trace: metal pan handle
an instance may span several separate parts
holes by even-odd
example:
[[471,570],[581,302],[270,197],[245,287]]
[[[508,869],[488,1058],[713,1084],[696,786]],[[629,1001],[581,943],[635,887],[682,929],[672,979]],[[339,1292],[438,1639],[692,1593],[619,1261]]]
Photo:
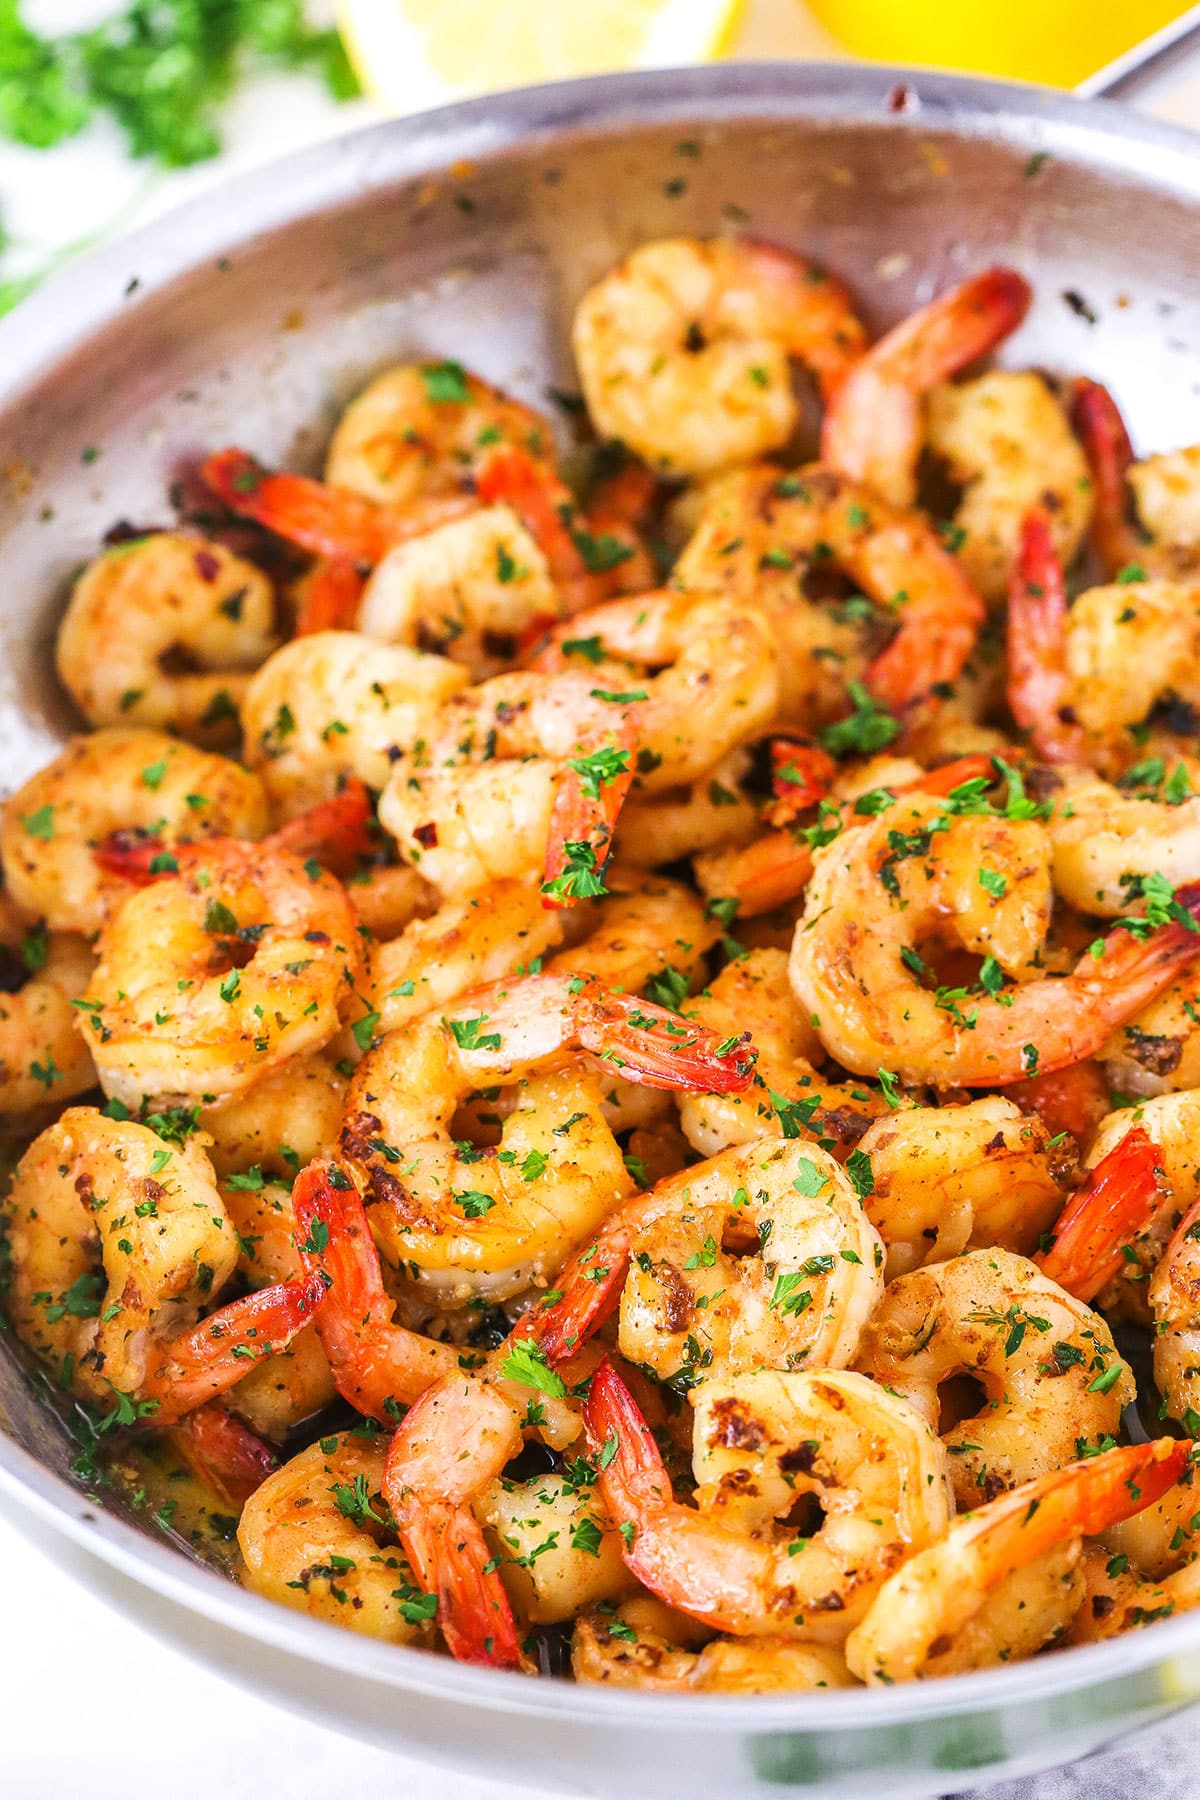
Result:
[[1089,77],[1074,90],[1079,96],[1132,100],[1170,69],[1193,53],[1200,34],[1200,5],[1193,5],[1177,18]]

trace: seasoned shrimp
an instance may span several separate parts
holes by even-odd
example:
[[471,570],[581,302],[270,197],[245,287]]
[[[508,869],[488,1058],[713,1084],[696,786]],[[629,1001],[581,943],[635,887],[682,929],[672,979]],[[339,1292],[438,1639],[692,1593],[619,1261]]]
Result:
[[[1184,887],[1174,899],[1169,921],[1144,937],[1119,927],[1084,954],[1066,978],[1030,978],[1050,919],[1049,838],[1036,820],[946,813],[936,800],[918,795],[843,833],[817,856],[791,953],[790,976],[800,1007],[815,1017],[824,1048],[847,1068],[865,1074],[890,1067],[905,1081],[999,1086],[1083,1060],[1101,1050],[1113,1029],[1153,999],[1200,950],[1192,909],[1200,916],[1200,891]],[[977,990],[923,986],[921,940],[947,937],[984,959]]]
[[535,539],[507,507],[493,505],[390,550],[368,580],[357,616],[358,629],[369,638],[408,645],[451,658],[466,667],[476,682],[500,673],[515,661],[518,649],[532,629],[556,620],[562,609],[546,558]]
[[821,457],[829,466],[866,483],[880,496],[898,506],[910,506],[915,501],[917,464],[923,440],[923,398],[938,385],[992,349],[1021,324],[1032,297],[1028,284],[1013,270],[997,266],[971,278],[906,318],[859,358],[827,410],[822,433]]
[[16,986],[4,981],[0,990],[0,1118],[22,1119],[48,1105],[59,1105],[94,1087],[98,1082],[91,1054],[76,1027],[75,1001],[86,991],[95,961],[91,950],[81,937],[32,933],[24,939]]
[[550,455],[554,444],[546,419],[453,362],[429,360],[400,365],[376,377],[346,408],[330,442],[324,477],[335,488],[349,490],[390,507],[400,515],[415,503],[469,495],[471,471],[490,447],[499,442],[518,445],[534,456]]
[[[1154,1346],[1154,1375],[1167,1413],[1183,1422],[1189,1434],[1200,1429],[1200,1197],[1192,1198],[1151,1278],[1148,1295],[1156,1327]],[[1185,1201],[1196,1186],[1195,1140],[1191,1133],[1187,1158],[1191,1165],[1191,1184],[1176,1191],[1179,1199]],[[1177,1096],[1172,1099],[1187,1099],[1193,1096]]]
[[315,1324],[338,1393],[357,1410],[388,1425],[395,1424],[401,1406],[413,1403],[428,1386],[461,1366],[457,1349],[407,1328],[395,1319],[395,1303],[385,1289],[379,1258],[358,1190],[347,1170],[332,1162],[316,1161],[305,1167],[295,1185],[291,1199],[296,1221],[296,1248],[306,1271],[321,1282],[326,1298]]
[[468,673],[460,664],[404,646],[381,644],[356,632],[321,632],[285,645],[262,666],[248,687],[242,706],[246,762],[258,773],[274,805],[288,818],[335,795],[348,772],[376,790],[387,784],[393,751],[406,751],[429,730],[441,704],[468,683]]
[[591,668],[591,685],[604,691],[626,691],[637,707],[638,751],[635,784],[645,794],[687,784],[708,774],[714,762],[762,732],[775,719],[781,705],[778,661],[765,615],[733,602],[669,590],[617,600],[575,616],[536,657],[534,667],[550,674],[572,664]]
[[1166,988],[1160,996],[1114,1031],[1099,1052],[1103,1068],[1114,1092],[1142,1097],[1200,1088],[1200,970],[1187,970]]
[[6,889],[19,910],[32,919],[42,919],[51,930],[92,934],[98,930],[112,905],[129,893],[128,884],[96,848],[153,840],[155,850],[168,850],[177,843],[223,836],[259,839],[268,827],[266,800],[258,778],[226,757],[200,750],[158,732],[121,726],[72,739],[62,752],[6,801],[0,823],[0,852]]
[[432,1612],[389,1528],[380,1493],[386,1457],[385,1446],[350,1433],[323,1438],[295,1456],[262,1483],[243,1508],[237,1538],[245,1566],[244,1582],[252,1591],[322,1621],[388,1643],[432,1644]]
[[839,1650],[823,1644],[798,1644],[781,1638],[715,1639],[698,1648],[705,1634],[690,1620],[649,1596],[640,1596],[617,1606],[601,1603],[578,1617],[572,1641],[572,1670],[575,1680],[653,1691],[751,1693],[792,1692],[845,1688],[856,1685]]
[[1144,748],[1178,748],[1170,723],[1177,713],[1188,733],[1200,694],[1194,671],[1200,642],[1200,598],[1192,588],[1164,580],[1126,580],[1087,590],[1068,611],[1061,566],[1053,551],[1049,515],[1035,509],[1025,522],[1009,595],[1009,702],[1018,724],[1029,733],[1036,752],[1049,762],[1092,763],[1113,774],[1133,765]]
[[970,1252],[892,1280],[866,1328],[858,1366],[891,1391],[903,1395],[936,1430],[940,1421],[942,1384],[966,1374],[984,1391],[984,1405],[941,1432],[950,1455],[954,1489],[960,1505],[967,1506],[1027,1479],[1046,1474],[1070,1458],[1079,1439],[1098,1443],[1118,1430],[1121,1410],[1135,1394],[1132,1374],[1117,1353],[1106,1321],[1052,1282],[1027,1258],[997,1247]]
[[470,989],[527,971],[562,940],[562,914],[546,908],[538,885],[529,881],[499,880],[482,893],[467,898],[449,900],[429,917],[414,920],[397,936],[366,948],[364,975],[356,986],[356,998],[362,1008],[362,1017],[352,1019],[356,1038],[367,1040],[396,1030],[435,1007],[451,1003]]
[[[616,868],[608,874],[609,894],[594,907],[586,937],[555,954],[547,964],[550,973],[591,976],[610,988],[632,993],[645,990],[652,999],[677,1006],[700,973],[705,955],[720,933],[697,896],[681,883],[659,876]],[[720,1036],[739,1035],[743,1025]]]
[[657,1185],[654,1204],[633,1238],[629,1270],[621,1297],[618,1342],[622,1355],[660,1379],[729,1380],[758,1368],[844,1368],[854,1360],[863,1328],[883,1293],[883,1248],[851,1180],[827,1152],[810,1143],[765,1141],[728,1150]]
[[[593,1231],[614,1199],[631,1191],[619,1147],[602,1118],[600,1076],[578,1060],[588,1050],[638,1084],[669,1089],[687,1085],[739,1088],[750,1078],[743,1044],[721,1045],[709,1031],[683,1026],[674,1014],[636,998],[609,993],[591,979],[543,973],[475,990],[442,1016],[427,1014],[385,1038],[360,1064],[348,1093],[342,1154],[363,1171],[373,1197],[373,1228],[387,1259],[460,1304],[474,1292],[501,1298],[552,1272],[571,1248]],[[499,1148],[482,1151],[458,1144],[452,1134],[454,1115],[472,1090],[518,1084],[518,1104],[504,1121]]]
[[166,1141],[145,1125],[108,1118],[91,1107],[74,1107],[40,1135],[21,1159],[5,1204],[12,1268],[8,1302],[14,1329],[65,1385],[86,1399],[137,1402],[139,1415],[165,1425],[229,1389],[263,1359],[285,1349],[314,1313],[323,1295],[319,1284],[303,1281],[272,1286],[196,1321],[232,1275],[238,1247],[200,1138]]
[[[723,482],[675,567],[671,582],[683,589],[754,600],[766,610],[778,635],[784,672],[783,715],[803,727],[845,711],[848,685],[860,672],[874,700],[894,712],[907,712],[958,679],[984,620],[984,606],[960,564],[945,550],[932,526],[921,515],[891,506],[866,486],[819,464],[787,474],[759,465]],[[851,660],[862,629],[856,623],[834,625],[838,605],[822,606],[805,595],[802,581],[816,568],[825,580],[834,570],[846,574],[887,623],[899,626],[888,645],[863,666]],[[839,657],[831,678],[830,651]]]
[[289,1184],[302,1167],[315,1158],[332,1153],[338,1138],[347,1078],[326,1052],[290,1059],[255,1081],[248,1090],[202,1108],[199,1122],[212,1141],[208,1152],[219,1178],[252,1174]]
[[865,345],[865,334],[842,287],[811,264],[776,247],[748,240],[674,238],[641,245],[584,295],[575,314],[572,344],[591,418],[602,435],[623,442],[654,468],[675,476],[702,476],[747,462],[782,447],[793,434],[799,417],[789,362],[794,358],[813,370],[827,401],[836,391]]
[[1043,377],[1033,372],[992,371],[970,382],[937,386],[929,395],[927,443],[933,455],[945,462],[950,481],[966,490],[954,514],[954,526],[964,535],[957,552],[979,592],[992,605],[1005,599],[1023,520],[1032,507],[1041,507],[1047,516],[1054,554],[1068,567],[1080,550],[1091,519],[1093,499],[1087,463],[1061,403]]
[[559,1623],[572,1620],[582,1608],[624,1597],[634,1587],[622,1561],[620,1537],[604,1513],[595,1490],[595,1478],[585,1462],[571,1462],[567,1475],[539,1475],[520,1482],[498,1477],[480,1491],[472,1507],[499,1559],[502,1578],[518,1623]]
[[1030,1256],[1061,1209],[1070,1154],[1050,1148],[1049,1133],[1039,1117],[1026,1117],[1010,1099],[990,1096],[962,1105],[896,1111],[872,1121],[858,1144],[871,1181],[863,1203],[887,1250],[887,1275],[890,1280],[915,1268],[954,1257],[967,1248],[996,1245]]
[[1200,565],[1200,447],[1194,446],[1136,461],[1126,427],[1112,395],[1100,384],[1082,377],[1074,383],[1074,423],[1087,455],[1096,492],[1093,538],[1110,581],[1129,568],[1154,577],[1191,584]]
[[849,1668],[868,1684],[888,1684],[995,1665],[1031,1655],[1067,1626],[1083,1600],[1083,1583],[1075,1576],[1083,1539],[1152,1504],[1181,1475],[1190,1446],[1163,1438],[1156,1442],[1119,1448],[1048,1472],[954,1521],[944,1537],[915,1556],[881,1588],[870,1611],[846,1643]]
[[1047,824],[1053,851],[1052,878],[1057,895],[1081,912],[1112,918],[1128,912],[1148,879],[1171,888],[1200,878],[1200,795],[1189,793],[1177,799],[1158,799],[1163,787],[1127,791],[1085,773],[1065,774],[1061,785],[1053,791],[1053,809]]
[[552,904],[568,906],[606,892],[602,873],[612,850],[613,831],[633,775],[638,738],[634,697],[596,689],[588,678],[569,673],[553,677],[531,674],[502,675],[446,702],[431,738],[397,761],[380,803],[380,820],[396,839],[402,855],[447,896],[474,896],[507,879],[525,880],[541,872],[543,894]]
[[84,1033],[106,1093],[135,1108],[144,1097],[195,1099],[235,1095],[290,1059],[320,1050],[334,1036],[358,966],[357,929],[346,895],[334,879],[280,850],[222,840],[178,852],[177,871],[130,895],[101,931],[98,962],[82,1004]]
[[[167,729],[208,744],[226,742],[235,734],[239,705],[251,673],[275,649],[273,591],[263,571],[216,543],[162,531],[108,548],[77,580],[56,641],[56,664],[62,681],[89,722],[98,726],[140,724]],[[183,658],[184,673],[173,666]]]
[[755,948],[729,962],[699,998],[683,1004],[685,1016],[726,1037],[748,1028],[758,1054],[750,1089],[743,1095],[680,1094],[680,1123],[693,1149],[710,1157],[734,1144],[745,1144],[778,1134],[853,1143],[886,1102],[858,1085],[823,1080],[815,1065],[824,1058],[821,1043],[793,997],[787,982],[787,953],[779,948]]
[[704,852],[743,846],[754,835],[758,822],[758,807],[743,785],[751,763],[750,748],[742,747],[713,763],[703,778],[680,789],[643,798],[632,792],[623,809],[618,827],[617,854],[623,860],[639,867],[652,867]]
[[[674,1500],[669,1477],[655,1442],[625,1383],[606,1360],[593,1375],[584,1411],[589,1444],[599,1459],[599,1487],[610,1517],[631,1529],[624,1555],[630,1571],[659,1598],[705,1624],[738,1637],[766,1637],[841,1645],[894,1568],[944,1534],[953,1508],[945,1452],[921,1416],[906,1402],[851,1371],[791,1375],[771,1371],[706,1382],[696,1393],[694,1469],[699,1485],[695,1509]],[[825,1513],[820,1529],[802,1537],[784,1522],[801,1495],[813,1495]]]
[[[337,1390],[314,1323],[306,1324],[283,1351],[256,1362],[228,1399],[229,1406],[261,1436],[277,1442],[332,1403]],[[268,1180],[257,1163],[244,1172],[228,1176],[220,1184],[222,1199],[237,1240],[239,1273],[251,1290],[302,1279],[306,1271],[296,1247],[297,1226],[288,1183]]]

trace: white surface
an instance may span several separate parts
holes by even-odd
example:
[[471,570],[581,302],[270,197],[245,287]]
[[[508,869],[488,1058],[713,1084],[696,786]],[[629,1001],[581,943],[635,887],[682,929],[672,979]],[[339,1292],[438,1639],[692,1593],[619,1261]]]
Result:
[[[523,1790],[502,1778],[487,1783],[438,1773],[420,1763],[371,1749],[276,1711],[163,1647],[86,1595],[0,1521],[0,1566],[5,1572],[4,1606],[0,1618],[0,1794],[7,1800],[58,1800],[77,1792],[92,1800],[134,1800],[153,1791],[181,1800],[325,1800],[336,1794],[415,1800],[451,1792],[456,1800],[523,1800]],[[117,130],[98,124],[80,139],[47,156],[0,145],[0,207],[13,238],[24,238],[29,259],[82,235],[120,211],[143,218],[243,164],[258,161],[373,115],[368,102],[335,109],[316,84],[269,79],[258,82],[236,99],[228,120],[229,157],[167,178],[148,177],[123,157]],[[1092,1760],[1075,1771],[989,1790],[991,1800],[1200,1800],[1200,1752],[1196,1714],[1110,1757]],[[790,0],[754,0],[738,43],[745,56],[825,54],[829,43]],[[48,29],[68,29],[105,9],[91,0],[40,0],[29,15]],[[1187,123],[1200,116],[1200,74],[1172,84],[1155,109]],[[653,1800],[639,1794],[626,1774],[626,1800]]]

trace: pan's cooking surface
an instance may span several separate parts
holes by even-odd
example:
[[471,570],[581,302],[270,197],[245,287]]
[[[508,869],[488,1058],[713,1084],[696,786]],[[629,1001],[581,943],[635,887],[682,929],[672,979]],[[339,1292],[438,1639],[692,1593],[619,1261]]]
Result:
[[[1043,93],[883,71],[761,66],[609,80],[471,105],[325,145],[209,198],[67,273],[0,328],[0,522],[6,595],[0,621],[0,783],[11,788],[46,759],[71,722],[48,665],[48,635],[68,577],[117,519],[166,524],[197,458],[215,443],[238,441],[270,463],[315,468],[323,448],[321,426],[380,366],[414,356],[451,356],[541,407],[547,386],[573,390],[565,327],[581,289],[635,243],[661,235],[729,230],[759,234],[822,260],[862,298],[869,325],[881,328],[973,268],[1004,260],[1030,277],[1037,303],[1006,354],[1017,364],[1102,377],[1113,389],[1143,450],[1199,439],[1200,165],[1183,135]],[[172,1566],[106,1529],[106,1560],[136,1570],[161,1594],[161,1628],[208,1636],[204,1648],[279,1695],[356,1714],[360,1728],[445,1750],[451,1709],[474,1699],[512,1765],[544,1753],[621,1778],[600,1727],[570,1729],[567,1720],[620,1715],[663,1747],[655,1792],[695,1791],[705,1769],[728,1793],[841,1778],[858,1794],[868,1767],[993,1768],[1024,1748],[1030,1766],[1091,1747],[1124,1718],[1190,1694],[1196,1676],[1177,1661],[1168,1681],[1150,1666],[1188,1642],[1187,1621],[1124,1643],[921,1691],[785,1702],[655,1703],[650,1697],[546,1692],[363,1642],[329,1644],[329,1632]],[[47,1467],[64,1475],[77,1451],[0,1347],[0,1426]],[[38,1489],[41,1519],[85,1512],[28,1471],[0,1434],[0,1487]],[[923,1737],[914,1720],[982,1710],[987,1729]],[[540,1746],[503,1732],[503,1716],[516,1705],[541,1715]],[[389,1714],[402,1687],[424,1690],[419,1718]],[[314,1667],[354,1672],[323,1696]],[[954,1779],[915,1774],[905,1793]],[[836,1749],[849,1727],[867,1749]]]

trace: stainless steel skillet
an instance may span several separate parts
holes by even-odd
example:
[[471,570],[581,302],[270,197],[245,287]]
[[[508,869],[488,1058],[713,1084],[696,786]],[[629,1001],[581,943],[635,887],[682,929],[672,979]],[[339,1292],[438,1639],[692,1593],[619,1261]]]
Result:
[[[63,274],[0,328],[0,779],[9,786],[49,756],[71,721],[51,675],[46,646],[67,577],[116,518],[166,521],[170,483],[207,447],[238,440],[270,461],[314,466],[336,407],[379,366],[409,354],[453,355],[540,404],[547,385],[572,386],[564,328],[581,287],[635,242],[668,232],[751,231],[815,254],[852,284],[873,327],[885,325],[967,270],[1000,257],[1025,269],[1039,298],[1010,355],[1016,362],[1100,376],[1113,386],[1144,447],[1200,440],[1200,147],[1184,133],[1048,92],[886,69],[745,65],[608,79],[476,102],[341,138],[223,188]],[[154,1629],[284,1704],[435,1759],[594,1794],[719,1795],[933,1793],[1075,1757],[1200,1692],[1200,1614],[1106,1645],[920,1688],[774,1698],[659,1697],[531,1683],[356,1639],[273,1607],[232,1587],[105,1494],[90,1499],[68,1475],[74,1450],[54,1412],[0,1341],[0,1502],[32,1539]]]

